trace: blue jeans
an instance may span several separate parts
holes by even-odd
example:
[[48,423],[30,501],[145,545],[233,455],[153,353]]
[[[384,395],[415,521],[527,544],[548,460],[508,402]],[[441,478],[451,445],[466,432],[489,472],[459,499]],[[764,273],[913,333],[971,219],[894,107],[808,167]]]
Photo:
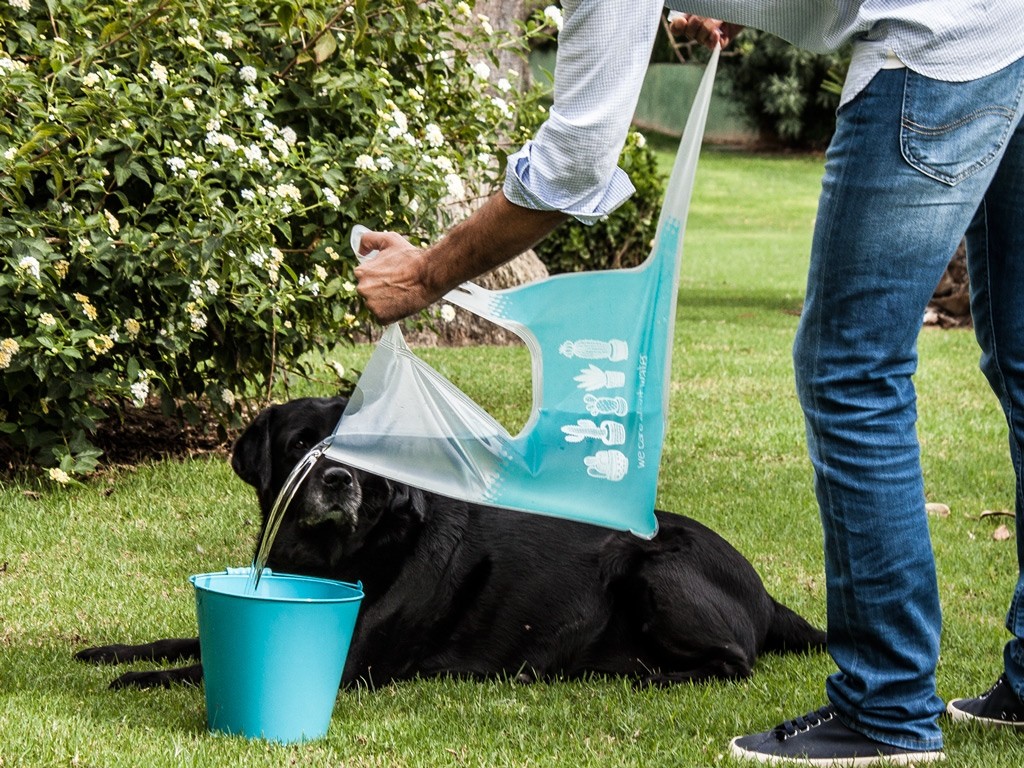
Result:
[[[958,243],[967,232],[973,309],[984,370],[1003,405],[1011,428],[1011,454],[1017,479],[1017,549],[1024,563],[1021,447],[1024,443],[1024,124],[1024,59],[991,76],[966,83],[939,83],[905,69],[881,71],[863,92],[840,110],[836,133],[829,149],[814,236],[806,301],[794,348],[797,389],[804,415],[824,535],[830,652],[840,670],[827,679],[827,696],[847,725],[879,741],[907,748],[938,749],[943,743],[937,719],[944,707],[934,688],[942,617],[930,540],[916,428],[916,397],[912,379],[917,366],[917,338],[926,306]],[[1014,638],[1007,647],[1005,667],[1014,690],[1024,692],[1024,579],[1019,579],[1007,621]]]

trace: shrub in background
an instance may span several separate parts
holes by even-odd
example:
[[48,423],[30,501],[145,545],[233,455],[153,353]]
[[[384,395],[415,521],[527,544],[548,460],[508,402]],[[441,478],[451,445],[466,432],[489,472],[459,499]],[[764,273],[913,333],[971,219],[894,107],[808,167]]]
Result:
[[757,127],[763,140],[797,149],[821,149],[827,144],[835,129],[835,111],[839,103],[838,91],[827,84],[835,79],[835,71],[844,67],[849,58],[849,46],[830,54],[816,54],[800,49],[773,35],[746,28],[727,51],[732,54],[723,58],[719,74],[729,94],[742,108],[753,126]]
[[98,454],[88,439],[100,420],[158,396],[167,410],[194,416],[203,400],[227,423],[239,417],[244,400],[268,391],[283,369],[304,373],[298,356],[350,338],[361,322],[353,284],[348,234],[354,222],[431,238],[449,223],[454,207],[497,183],[506,151],[523,141],[516,114],[534,109],[533,98],[492,68],[498,48],[525,49],[541,21],[510,35],[497,31],[467,3],[418,3],[411,0],[220,0],[216,3],[175,1],[0,0],[0,411],[0,451],[11,464],[31,458],[59,481],[94,468]]
[[622,268],[636,266],[647,257],[653,240],[663,199],[665,181],[658,169],[656,157],[642,133],[630,131],[618,164],[629,176],[636,189],[635,194],[608,216],[591,226],[586,226],[574,221],[565,222],[534,249],[552,274],[597,269]]

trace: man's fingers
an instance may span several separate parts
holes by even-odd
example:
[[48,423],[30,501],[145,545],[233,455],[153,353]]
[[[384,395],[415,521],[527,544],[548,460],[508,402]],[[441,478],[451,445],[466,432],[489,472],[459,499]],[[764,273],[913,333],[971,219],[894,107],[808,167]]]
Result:
[[670,31],[676,36],[695,41],[712,50],[717,44],[727,45],[733,35],[732,28],[736,25],[726,24],[720,20],[689,14],[680,14],[675,16],[670,25]]
[[393,232],[381,232],[367,231],[362,236],[360,240],[359,247],[360,255],[366,255],[373,251],[382,251],[388,248],[395,247],[412,247],[404,237]]

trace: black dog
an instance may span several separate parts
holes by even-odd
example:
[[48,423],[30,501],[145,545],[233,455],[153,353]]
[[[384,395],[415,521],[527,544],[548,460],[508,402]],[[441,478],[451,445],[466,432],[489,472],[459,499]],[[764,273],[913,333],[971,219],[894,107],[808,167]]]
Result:
[[[328,461],[320,461],[300,487],[279,529],[268,563],[276,571],[363,582],[365,595],[343,676],[343,685],[361,681],[374,686],[418,676],[449,675],[477,678],[506,674],[526,680],[593,673],[631,676],[643,685],[749,676],[759,653],[798,651],[824,646],[825,635],[769,596],[753,567],[719,535],[685,516],[658,512],[659,534],[650,541],[596,527],[547,517],[476,506],[427,493]],[[291,468],[334,427],[344,407],[344,399],[305,398],[265,409],[235,443],[232,464],[237,474],[256,489],[265,520]],[[133,646],[108,646],[81,651],[77,658],[100,662],[198,658],[199,639],[183,639]],[[111,684],[149,686],[202,680],[199,664],[186,668],[125,674]]]

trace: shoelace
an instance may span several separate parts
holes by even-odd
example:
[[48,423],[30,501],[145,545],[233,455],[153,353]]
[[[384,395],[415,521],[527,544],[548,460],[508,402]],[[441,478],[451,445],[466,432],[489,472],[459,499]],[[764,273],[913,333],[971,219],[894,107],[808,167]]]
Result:
[[803,716],[782,723],[774,728],[775,736],[781,741],[809,730],[821,724],[829,721],[835,717],[835,710],[830,704]]
[[986,699],[994,693],[998,689],[1005,684],[1005,675],[1000,675],[995,684],[987,691],[978,698],[982,699]]

